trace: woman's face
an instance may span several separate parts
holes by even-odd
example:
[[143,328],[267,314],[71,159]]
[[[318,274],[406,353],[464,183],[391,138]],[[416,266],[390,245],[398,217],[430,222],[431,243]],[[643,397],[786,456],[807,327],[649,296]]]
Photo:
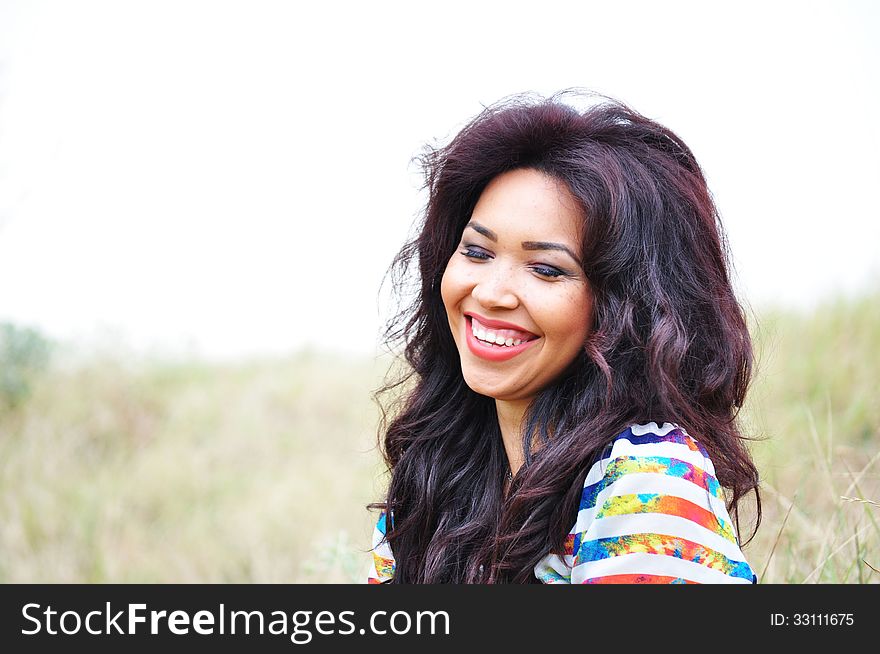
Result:
[[448,262],[441,282],[441,293],[453,337],[458,348],[465,381],[473,391],[504,401],[529,400],[555,380],[583,349],[592,321],[592,294],[580,262],[580,227],[584,218],[567,187],[539,171],[518,168],[495,177],[482,192],[456,250]]

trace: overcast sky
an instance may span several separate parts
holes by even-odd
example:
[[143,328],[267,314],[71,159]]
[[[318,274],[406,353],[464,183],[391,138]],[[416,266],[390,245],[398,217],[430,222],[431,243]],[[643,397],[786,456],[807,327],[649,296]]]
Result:
[[0,0],[0,319],[33,325],[61,338],[95,339],[110,331],[137,348],[189,349],[208,357],[284,353],[305,345],[367,353],[375,348],[382,314],[380,279],[424,200],[413,159],[425,143],[444,142],[483,106],[514,92],[586,87],[616,97],[674,130],[691,146],[704,169],[730,235],[740,293],[755,308],[770,303],[805,306],[833,292],[855,292],[880,275],[880,213],[875,195],[880,177],[880,2],[707,3],[511,2],[376,3],[356,2],[52,2]]

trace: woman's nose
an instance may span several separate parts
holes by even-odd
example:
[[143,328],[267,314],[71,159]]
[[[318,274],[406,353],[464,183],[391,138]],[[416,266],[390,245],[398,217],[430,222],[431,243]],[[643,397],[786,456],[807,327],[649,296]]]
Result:
[[519,299],[512,282],[512,272],[498,267],[488,272],[473,286],[472,295],[484,308],[495,308],[514,309],[519,305]]

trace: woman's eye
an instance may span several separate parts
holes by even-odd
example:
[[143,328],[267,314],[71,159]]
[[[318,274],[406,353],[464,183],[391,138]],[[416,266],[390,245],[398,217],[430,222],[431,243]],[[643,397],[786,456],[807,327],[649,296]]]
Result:
[[532,266],[532,270],[538,274],[547,277],[554,278],[566,275],[565,272],[553,267],[544,265],[535,265],[537,266]]
[[484,260],[492,258],[489,254],[480,248],[473,246],[463,246],[464,248],[461,253],[463,255],[469,258],[479,260]]

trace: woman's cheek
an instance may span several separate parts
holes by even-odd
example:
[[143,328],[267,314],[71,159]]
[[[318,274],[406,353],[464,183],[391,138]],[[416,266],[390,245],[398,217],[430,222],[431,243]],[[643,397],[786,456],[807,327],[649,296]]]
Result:
[[448,311],[454,301],[455,290],[455,280],[456,274],[454,257],[447,264],[442,277],[440,287],[441,297]]

